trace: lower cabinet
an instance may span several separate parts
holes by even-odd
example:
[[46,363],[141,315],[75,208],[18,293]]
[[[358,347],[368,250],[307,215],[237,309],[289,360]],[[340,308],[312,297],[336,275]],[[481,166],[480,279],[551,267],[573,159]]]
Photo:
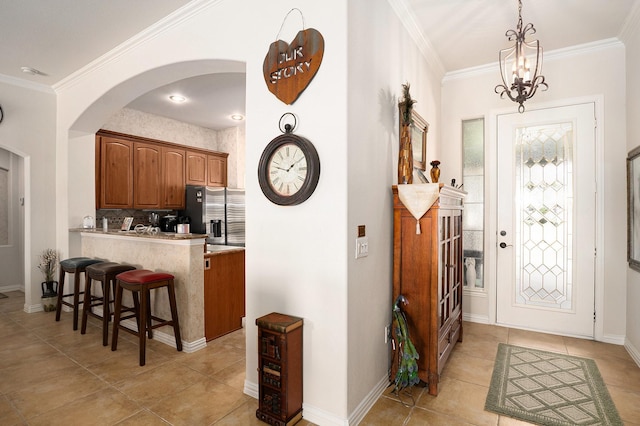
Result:
[[243,249],[217,253],[205,254],[204,300],[205,318],[205,339],[209,341],[223,335],[242,328],[242,319],[245,315],[245,253]]

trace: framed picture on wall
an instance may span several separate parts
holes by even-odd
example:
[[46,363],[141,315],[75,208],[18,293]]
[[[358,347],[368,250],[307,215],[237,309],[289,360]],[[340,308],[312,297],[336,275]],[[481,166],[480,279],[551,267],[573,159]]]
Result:
[[628,198],[627,196],[628,206],[628,262],[630,267],[635,270],[640,271],[640,146],[629,152],[627,159],[627,182]]
[[427,163],[426,158],[427,134],[429,129],[429,124],[413,109],[411,115],[412,115],[411,134],[414,168],[425,171]]

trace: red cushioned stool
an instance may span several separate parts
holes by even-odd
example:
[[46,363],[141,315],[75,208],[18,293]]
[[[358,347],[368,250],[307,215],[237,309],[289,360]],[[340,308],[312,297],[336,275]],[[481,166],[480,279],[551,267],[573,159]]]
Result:
[[[84,292],[80,291],[80,275],[84,273],[86,282],[86,268],[91,265],[97,263],[102,262],[102,260],[85,257],[76,257],[60,261],[59,286],[56,313],[56,321],[60,320],[61,311],[62,305],[70,306],[73,310],[73,330],[77,330],[78,324],[80,296]],[[73,293],[64,294],[65,273],[74,273],[74,284]],[[73,302],[66,302],[63,298],[73,296]]]
[[[109,305],[113,302],[112,294],[115,294],[115,288],[116,276],[120,273],[136,269],[134,266],[112,262],[104,262],[91,265],[86,268],[86,279],[82,317],[81,334],[86,334],[87,321],[88,315],[102,320],[103,334],[103,346],[108,346],[108,332],[109,330],[108,323],[113,315]],[[102,297],[92,293],[92,284],[100,281],[102,289]],[[102,306],[102,315],[93,311],[93,307]]]
[[[117,350],[118,331],[121,329],[139,337],[140,352],[139,361],[140,366],[145,366],[146,344],[146,334],[151,339],[153,329],[165,326],[173,326],[177,350],[182,352],[182,344],[180,336],[177,308],[174,287],[174,276],[170,274],[141,269],[119,273],[116,277],[116,286],[112,346],[112,351]],[[171,320],[163,319],[152,315],[150,304],[150,290],[162,288],[167,287],[171,312]],[[123,290],[128,290],[132,292],[134,303],[134,308],[122,309],[122,302]],[[128,328],[121,324],[121,320],[136,317],[138,326],[136,331]],[[124,311],[132,311],[134,314],[124,317],[120,316]],[[151,324],[154,320],[157,324]]]

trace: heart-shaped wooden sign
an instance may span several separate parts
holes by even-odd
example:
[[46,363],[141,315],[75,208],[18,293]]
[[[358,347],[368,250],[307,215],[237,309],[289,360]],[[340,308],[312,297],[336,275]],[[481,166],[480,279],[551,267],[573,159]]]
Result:
[[321,33],[312,28],[298,32],[295,38],[291,44],[278,40],[271,44],[263,64],[263,72],[266,83],[270,92],[283,102],[289,105],[295,102],[299,96],[307,87],[316,74],[321,64],[324,51],[324,40]]

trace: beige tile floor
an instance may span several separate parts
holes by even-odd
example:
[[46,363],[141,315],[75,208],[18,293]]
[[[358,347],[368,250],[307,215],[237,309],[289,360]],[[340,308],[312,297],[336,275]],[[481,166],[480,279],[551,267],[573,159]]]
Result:
[[[100,323],[92,318],[86,336],[72,330],[71,314],[63,313],[61,322],[56,323],[54,313],[23,313],[24,295],[19,292],[9,292],[9,299],[0,299],[0,425],[265,425],[255,418],[257,401],[243,393],[245,367],[244,332],[239,331],[210,342],[207,348],[191,354],[182,353],[162,343],[149,341],[146,367],[137,366],[138,348],[133,336],[123,332],[116,353],[101,345]],[[525,423],[488,413],[483,410],[498,341],[588,357],[595,359],[621,416],[627,425],[640,425],[640,370],[621,346],[465,322],[465,340],[453,353],[443,373],[439,397],[430,397],[422,387],[412,388],[415,405],[406,406],[388,389],[364,418],[361,425],[520,425]],[[304,419],[298,426],[312,425]],[[405,395],[402,400],[408,404],[412,400]]]

